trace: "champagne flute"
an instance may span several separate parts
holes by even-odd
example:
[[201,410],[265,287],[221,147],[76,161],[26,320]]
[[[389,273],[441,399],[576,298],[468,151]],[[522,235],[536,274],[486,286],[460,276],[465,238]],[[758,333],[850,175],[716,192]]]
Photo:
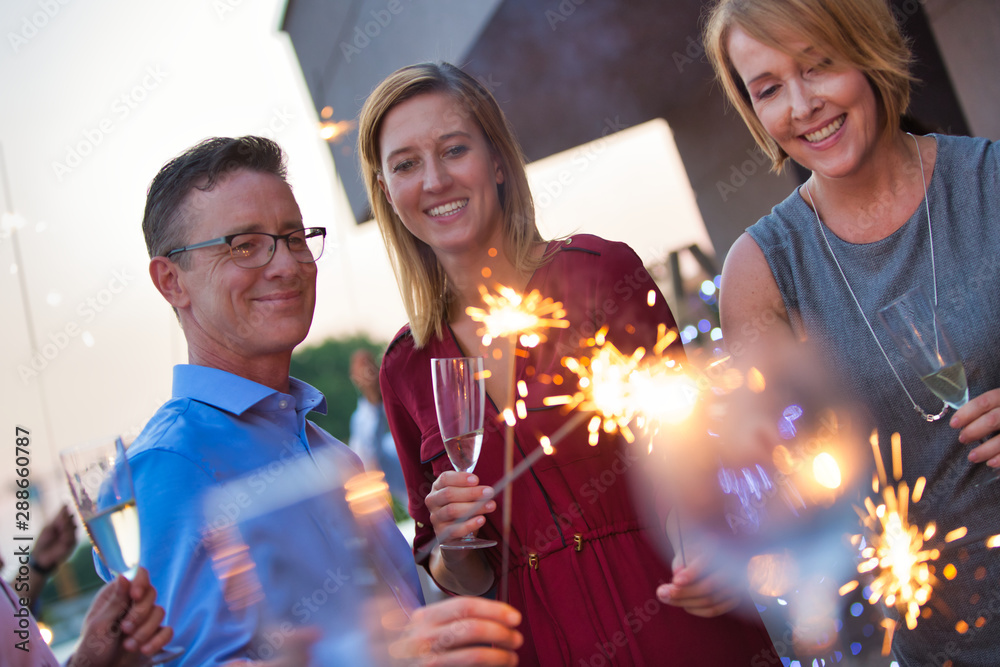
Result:
[[[139,521],[133,489],[131,471],[125,455],[125,446],[121,436],[99,439],[61,452],[60,457],[77,509],[94,547],[102,561],[112,574],[122,574],[131,581],[138,571],[140,556],[140,536]],[[151,664],[160,664],[183,655],[184,649],[173,646],[168,646],[150,658]]]
[[[431,358],[431,368],[436,411],[441,435],[446,451],[455,470],[471,474],[479,458],[483,435],[484,410],[486,394],[483,359],[479,357]],[[496,541],[479,538],[470,533],[464,537],[441,543],[441,549],[473,549],[496,546]]]
[[879,311],[879,317],[899,350],[927,387],[939,398],[954,409],[960,408],[968,402],[969,396],[967,380],[962,360],[955,351],[935,309],[927,299],[920,287],[915,287]]

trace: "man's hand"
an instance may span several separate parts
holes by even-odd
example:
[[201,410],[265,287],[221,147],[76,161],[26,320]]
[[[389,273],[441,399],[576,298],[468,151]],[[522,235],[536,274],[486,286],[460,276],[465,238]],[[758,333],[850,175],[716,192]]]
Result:
[[457,597],[418,609],[403,632],[402,637],[389,647],[390,655],[404,664],[425,667],[472,665],[491,667],[513,666],[517,664],[517,655],[513,652],[523,644],[523,637],[515,628],[521,621],[521,613],[506,604],[482,598],[470,597]]

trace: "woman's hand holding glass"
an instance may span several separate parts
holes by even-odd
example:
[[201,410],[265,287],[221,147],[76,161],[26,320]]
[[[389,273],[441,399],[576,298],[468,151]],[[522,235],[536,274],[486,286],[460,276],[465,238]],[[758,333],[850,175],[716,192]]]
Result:
[[464,521],[458,521],[470,511],[475,503],[485,497],[492,497],[493,491],[492,487],[479,485],[479,478],[474,474],[455,471],[446,471],[437,478],[425,500],[436,536],[443,541],[459,539],[468,534],[474,533],[484,525],[485,519],[483,515],[496,510],[496,502],[492,500],[482,506],[480,513]]
[[964,444],[974,443],[981,439],[985,440],[969,452],[968,459],[974,463],[984,462],[993,469],[1000,468],[1000,416],[1000,387],[986,392],[972,399],[953,415],[949,423],[952,428],[960,429],[959,440]]

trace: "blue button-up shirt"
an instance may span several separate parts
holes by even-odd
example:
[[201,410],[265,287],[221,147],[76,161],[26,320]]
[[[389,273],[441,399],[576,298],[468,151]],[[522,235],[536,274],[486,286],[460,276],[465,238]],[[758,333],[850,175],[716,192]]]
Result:
[[[171,642],[187,649],[175,665],[219,665],[238,658],[270,659],[291,627],[311,625],[337,629],[342,638],[336,663],[324,657],[319,664],[362,664],[367,663],[363,603],[372,590],[371,577],[358,574],[376,569],[404,608],[423,602],[411,550],[387,515],[367,541],[361,539],[342,496],[291,503],[274,501],[303,484],[303,461],[334,485],[362,471],[360,460],[347,447],[305,418],[310,411],[326,412],[325,399],[318,390],[292,377],[288,395],[219,369],[180,364],[174,368],[173,398],[161,407],[128,450],[141,529],[141,565],[147,568],[176,639]],[[246,534],[264,600],[241,600],[215,566],[205,531],[234,525]],[[359,544],[377,552],[377,568],[372,569]],[[242,491],[233,494],[233,483]]]

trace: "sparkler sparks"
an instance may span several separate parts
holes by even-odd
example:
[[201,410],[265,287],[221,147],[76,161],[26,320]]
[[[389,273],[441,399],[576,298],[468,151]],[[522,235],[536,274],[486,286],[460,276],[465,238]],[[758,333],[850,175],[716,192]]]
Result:
[[486,308],[468,307],[465,311],[473,321],[480,322],[483,326],[476,332],[482,336],[483,345],[488,347],[494,338],[516,336],[523,347],[534,347],[546,340],[543,330],[547,328],[568,328],[570,324],[565,318],[567,314],[561,303],[549,298],[544,298],[537,289],[523,296],[513,288],[497,284],[493,292],[484,285],[480,285],[479,291]]
[[[881,482],[883,502],[877,506],[870,497],[865,499],[865,513],[858,509],[865,535],[854,535],[852,541],[857,547],[864,538],[867,544],[860,553],[864,559],[857,567],[859,573],[873,573],[875,579],[870,585],[869,604],[875,605],[881,599],[887,607],[895,607],[911,630],[917,626],[921,606],[927,603],[939,581],[932,572],[930,563],[940,557],[940,549],[926,548],[925,543],[933,537],[937,528],[932,521],[922,530],[908,521],[908,511],[911,499],[907,482],[898,482],[902,474],[902,466],[899,436],[893,433],[892,445],[893,476],[898,483],[895,487],[888,484],[879,448],[877,433],[873,432],[870,438],[879,474],[873,481],[873,490],[878,492]],[[888,654],[895,625],[892,621],[886,625],[886,635],[883,647],[883,656]],[[912,498],[914,504],[920,501],[926,481],[922,477],[915,482]],[[852,581],[841,588],[841,596],[857,587],[858,581]]]
[[646,351],[640,347],[630,356],[626,356],[612,343],[605,341],[604,336],[608,330],[604,327],[596,334],[591,355],[579,358],[567,357],[563,359],[564,366],[577,375],[579,390],[572,395],[548,397],[542,400],[545,405],[565,404],[570,409],[599,413],[592,418],[588,425],[589,445],[597,446],[601,426],[608,434],[619,430],[629,443],[634,442],[634,436],[628,426],[637,411],[632,396],[630,378]]
[[[932,587],[939,582],[930,570],[930,562],[939,559],[939,549],[926,549],[924,545],[935,533],[935,524],[929,523],[923,531],[908,522],[909,489],[904,481],[897,487],[887,486],[884,490],[883,503],[878,506],[868,497],[865,502],[868,514],[861,517],[868,544],[860,553],[865,560],[858,567],[858,573],[874,572],[875,578],[870,585],[871,594],[868,599],[869,604],[876,605],[881,598],[887,607],[895,607],[904,618],[909,629],[916,627],[921,607],[931,598]],[[861,535],[855,535],[856,543],[860,543]]]
[[573,394],[547,397],[542,401],[547,406],[566,405],[569,410],[575,409],[595,413],[588,426],[590,446],[597,446],[600,430],[609,433],[620,432],[630,444],[636,438],[629,425],[638,414],[659,421],[678,422],[693,411],[697,392],[695,386],[675,362],[662,354],[677,337],[677,333],[661,324],[652,354],[647,356],[645,348],[639,347],[630,355],[626,355],[605,338],[608,328],[604,327],[588,342],[592,352],[579,358],[565,357],[562,364],[578,376],[578,390]]

